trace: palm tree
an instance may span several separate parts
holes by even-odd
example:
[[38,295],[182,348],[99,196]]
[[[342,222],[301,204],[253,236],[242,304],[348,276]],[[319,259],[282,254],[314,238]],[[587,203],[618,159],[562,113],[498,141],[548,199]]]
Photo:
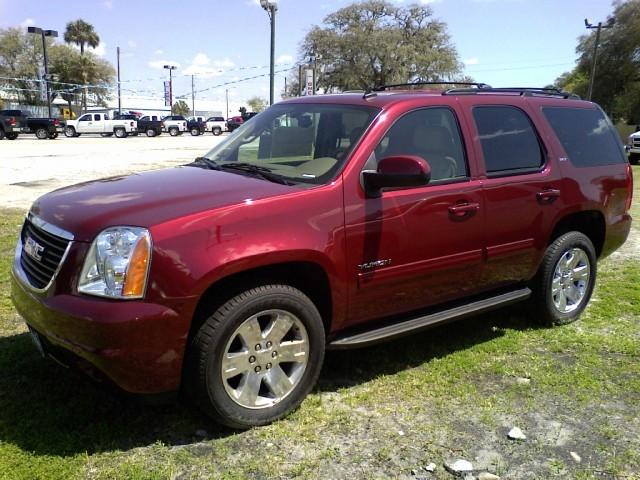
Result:
[[[85,45],[95,49],[99,45],[100,41],[99,37],[95,31],[93,25],[81,19],[67,23],[64,39],[66,43],[72,43],[78,45],[80,49],[81,56],[84,56]],[[83,88],[82,103],[82,110],[86,109],[87,88]],[[83,73],[84,82],[86,85],[86,74]]]

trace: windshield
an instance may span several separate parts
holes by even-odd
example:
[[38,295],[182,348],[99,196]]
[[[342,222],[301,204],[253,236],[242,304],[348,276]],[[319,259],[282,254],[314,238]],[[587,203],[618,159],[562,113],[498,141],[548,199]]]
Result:
[[205,157],[223,167],[233,163],[255,165],[291,181],[315,184],[326,183],[332,179],[339,170],[350,152],[379,111],[377,108],[362,106],[290,103],[273,106],[246,122],[224,141],[210,151]]

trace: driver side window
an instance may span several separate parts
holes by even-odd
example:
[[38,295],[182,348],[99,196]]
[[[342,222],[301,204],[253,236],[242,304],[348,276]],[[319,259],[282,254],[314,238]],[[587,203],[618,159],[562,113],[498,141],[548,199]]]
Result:
[[468,169],[460,132],[454,113],[447,107],[431,107],[410,112],[401,117],[391,128],[383,138],[375,150],[376,165],[382,158],[399,155],[408,155],[417,156],[427,161],[431,168],[431,181],[448,181],[466,178],[468,174]]

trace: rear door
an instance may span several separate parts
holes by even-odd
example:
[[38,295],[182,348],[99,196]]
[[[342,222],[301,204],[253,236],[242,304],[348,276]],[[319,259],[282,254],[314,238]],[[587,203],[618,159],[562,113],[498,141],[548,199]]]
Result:
[[475,147],[478,153],[480,167],[485,171],[483,182],[483,197],[486,208],[484,212],[486,228],[486,265],[478,284],[483,288],[495,288],[529,279],[535,272],[562,204],[561,179],[560,173],[551,161],[553,154],[548,145],[544,143],[533,121],[528,107],[523,100],[516,105],[498,104],[492,98],[474,98],[468,113],[473,130]]

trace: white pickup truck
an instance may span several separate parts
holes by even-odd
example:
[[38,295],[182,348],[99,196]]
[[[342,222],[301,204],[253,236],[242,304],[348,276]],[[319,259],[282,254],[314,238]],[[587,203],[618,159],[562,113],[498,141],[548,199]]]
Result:
[[629,135],[628,139],[627,150],[629,153],[629,160],[631,164],[636,164],[640,163],[640,131],[636,131],[636,132]]
[[114,135],[119,138],[124,138],[131,134],[138,134],[137,121],[129,119],[110,120],[108,114],[102,113],[88,113],[81,116],[76,120],[68,120],[65,129],[65,136],[70,137],[77,137],[83,134],[100,134],[103,136],[110,136]]
[[182,133],[188,131],[188,123],[187,119],[183,116],[179,115],[172,115],[163,117],[164,131],[168,132],[171,136],[175,136],[182,135]]
[[211,117],[206,120],[206,131],[210,131],[216,136],[220,135],[223,132],[227,130],[227,123],[223,117]]

